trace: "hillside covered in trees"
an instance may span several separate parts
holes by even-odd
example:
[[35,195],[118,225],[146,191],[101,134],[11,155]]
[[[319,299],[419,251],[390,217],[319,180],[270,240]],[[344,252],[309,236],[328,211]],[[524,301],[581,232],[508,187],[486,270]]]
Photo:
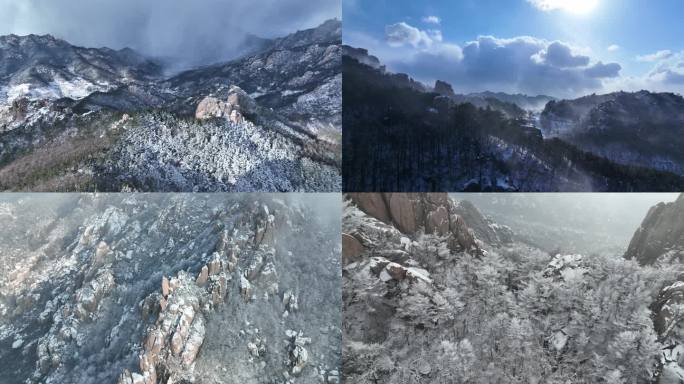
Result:
[[621,191],[660,191],[681,190],[684,185],[684,177],[670,172],[619,163],[583,150],[557,137],[545,138],[533,122],[531,114],[521,113],[515,105],[498,100],[483,104],[476,99],[435,92],[441,87],[429,88],[406,75],[389,73],[374,60],[363,59],[369,55],[364,50],[346,48],[343,57],[343,127],[343,182],[345,191]]
[[[473,204],[450,198],[445,194],[352,194],[346,195],[343,220],[343,376],[353,383],[644,383],[675,384],[684,380],[682,336],[682,290],[681,265],[668,256],[665,262],[646,263],[630,254],[547,252],[518,240],[515,227],[504,226],[482,215]],[[630,249],[655,251],[655,244],[668,243],[668,249],[682,249],[681,231],[666,231],[661,223],[671,221],[684,206],[684,196],[675,202],[659,204],[650,211],[634,236]]]

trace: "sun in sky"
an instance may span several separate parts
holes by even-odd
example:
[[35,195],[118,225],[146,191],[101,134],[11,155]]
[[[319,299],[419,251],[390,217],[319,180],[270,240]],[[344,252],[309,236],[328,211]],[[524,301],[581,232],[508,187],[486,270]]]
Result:
[[559,98],[573,98],[592,93],[606,93],[618,90],[631,91],[644,90],[684,94],[684,44],[680,38],[684,32],[684,26],[679,19],[684,12],[684,0],[420,0],[343,0],[345,19],[344,44],[368,49],[391,71],[408,74],[420,81],[429,84],[439,80],[447,81],[462,93],[488,91],[548,95]]

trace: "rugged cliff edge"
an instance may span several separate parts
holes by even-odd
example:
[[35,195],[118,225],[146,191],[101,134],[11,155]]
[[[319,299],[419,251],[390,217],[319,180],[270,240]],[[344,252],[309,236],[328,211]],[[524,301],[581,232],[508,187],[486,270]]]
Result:
[[666,203],[661,203],[651,208],[641,225],[636,231],[625,254],[628,259],[634,258],[641,264],[651,265],[658,261],[668,263],[681,263],[684,259],[684,195],[680,195],[676,202]]

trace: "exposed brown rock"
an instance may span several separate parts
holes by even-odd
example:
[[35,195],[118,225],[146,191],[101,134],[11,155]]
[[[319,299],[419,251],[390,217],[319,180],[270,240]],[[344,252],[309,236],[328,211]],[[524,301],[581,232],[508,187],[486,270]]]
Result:
[[212,276],[218,274],[221,270],[221,261],[219,255],[216,253],[214,253],[212,260],[209,262],[208,267],[209,268],[208,272],[210,276]]
[[441,205],[434,210],[429,212],[427,217],[426,226],[426,233],[434,233],[442,236],[446,235],[449,231],[450,227],[449,216],[448,212],[445,206]]
[[205,335],[205,329],[203,316],[198,315],[193,323],[191,328],[181,356],[183,363],[186,367],[191,365],[194,361],[203,343]]
[[169,281],[167,277],[163,275],[162,280],[161,286],[162,290],[162,294],[164,298],[167,298],[169,294]]
[[378,193],[350,193],[348,195],[357,206],[360,209],[367,214],[387,224],[391,223],[391,220],[388,208],[382,194]]
[[200,119],[200,120],[212,118],[221,118],[226,117],[229,112],[228,105],[224,102],[214,97],[205,97],[198,105],[196,109],[195,115],[196,119]]
[[407,273],[407,269],[401,265],[397,263],[389,263],[385,268],[385,269],[392,279],[393,279],[397,281],[401,281],[406,277]]
[[174,355],[178,356],[182,351],[189,336],[191,330],[191,326],[195,317],[195,311],[192,306],[189,305],[182,308],[180,317],[174,333],[171,340],[171,348]]
[[208,96],[201,100],[196,109],[195,114],[195,118],[200,120],[214,118],[224,118],[236,124],[244,122],[245,120],[253,118],[256,114],[257,110],[257,103],[245,92],[239,87],[235,86],[231,86],[226,102],[212,96]]
[[403,233],[412,234],[418,230],[420,216],[416,210],[413,200],[409,194],[401,193],[393,193],[389,195],[389,207],[390,215],[395,226]]
[[343,233],[342,236],[342,253],[343,263],[346,264],[350,263],[358,259],[359,256],[365,251],[365,247],[361,244],[359,240],[349,234]]
[[202,267],[202,269],[197,278],[196,283],[198,286],[203,287],[207,282],[209,271],[208,267],[206,265]]
[[[411,237],[423,229],[426,233],[449,237],[448,243],[451,250],[479,253],[479,248],[473,234],[464,221],[456,212],[456,205],[445,193],[352,193],[347,195],[357,207],[368,215],[388,224],[391,224],[401,232]],[[343,237],[343,241],[351,243],[351,239]]]
[[231,86],[227,100],[227,106],[230,111],[229,120],[235,123],[240,123],[256,114],[257,106],[253,99],[243,90],[237,86]]

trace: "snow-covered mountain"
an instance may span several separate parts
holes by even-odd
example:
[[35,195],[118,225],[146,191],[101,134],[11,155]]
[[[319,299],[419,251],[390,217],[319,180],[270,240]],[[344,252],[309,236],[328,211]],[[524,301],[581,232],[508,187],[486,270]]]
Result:
[[[515,104],[516,96],[497,98],[497,94],[458,95],[458,87],[438,80],[432,88],[416,81],[406,74],[391,73],[365,50],[347,47],[343,56],[344,96],[344,190],[348,192],[377,191],[513,191],[528,192],[647,191],[651,192],[681,190],[684,186],[684,175],[677,173],[675,166],[684,162],[678,160],[681,135],[675,123],[684,109],[677,109],[678,102],[666,95],[653,95],[654,100],[664,99],[666,107],[655,106],[653,110],[666,116],[652,121],[658,128],[641,135],[630,128],[622,131],[610,130],[611,140],[635,146],[639,151],[619,151],[613,154],[607,136],[595,134],[582,143],[546,134],[537,121],[537,115]],[[624,110],[620,116],[636,118],[651,113],[642,112],[638,103]],[[565,101],[549,100],[545,114],[556,105],[566,105]],[[628,157],[636,153],[648,154],[628,162],[618,156]],[[607,152],[596,152],[591,148],[604,148]]]
[[117,383],[121,384],[194,383],[339,383],[341,360],[340,223],[330,212],[341,208],[337,196],[209,194],[6,194],[0,197],[0,336],[0,380],[3,384],[38,383]]
[[541,128],[545,137],[558,137],[584,150],[622,164],[648,167],[684,175],[684,157],[681,150],[684,134],[684,100],[682,96],[670,93],[654,93],[645,91],[635,93],[619,92],[603,95],[592,95],[573,100],[554,101],[547,104],[540,118]]
[[[260,39],[245,56],[227,62],[194,69],[163,78],[161,66],[129,50],[90,49],[75,47],[49,36],[3,37],[0,53],[4,98],[0,100],[0,188],[14,190],[46,190],[273,191],[336,191],[341,189],[341,22],[331,19],[318,27],[273,40]],[[239,118],[231,118],[230,111],[251,109]],[[227,110],[228,114],[216,113],[217,109]]]
[[660,341],[663,345],[659,359],[659,368],[656,376],[658,384],[676,384],[684,380],[684,313],[681,309],[684,305],[684,276],[681,265],[684,261],[684,193],[676,201],[667,203],[662,202],[652,207],[635,233],[624,256],[628,259],[632,259],[642,265],[653,266],[658,270],[674,270],[678,272],[676,278],[672,277],[666,283],[659,286],[661,289],[657,298],[651,306],[653,322]]
[[[441,382],[470,383],[591,383],[650,383],[671,384],[680,382],[682,347],[669,341],[680,332],[678,327],[664,332],[682,318],[682,282],[676,282],[678,267],[670,265],[655,269],[614,254],[549,253],[517,241],[516,226],[509,228],[481,218],[476,205],[450,198],[445,194],[369,194],[347,194],[343,219],[343,378],[353,383],[430,383]],[[581,195],[574,195],[578,204],[583,201]],[[553,235],[563,236],[562,230]]]
[[75,99],[82,98],[96,91],[106,91],[114,89],[125,84],[146,83],[160,78],[162,69],[159,64],[142,56],[130,49],[114,50],[106,48],[89,48],[77,47],[50,35],[32,35],[24,36],[8,35],[0,37],[0,103],[5,104],[19,98],[26,97],[33,99],[57,99],[63,97]]

